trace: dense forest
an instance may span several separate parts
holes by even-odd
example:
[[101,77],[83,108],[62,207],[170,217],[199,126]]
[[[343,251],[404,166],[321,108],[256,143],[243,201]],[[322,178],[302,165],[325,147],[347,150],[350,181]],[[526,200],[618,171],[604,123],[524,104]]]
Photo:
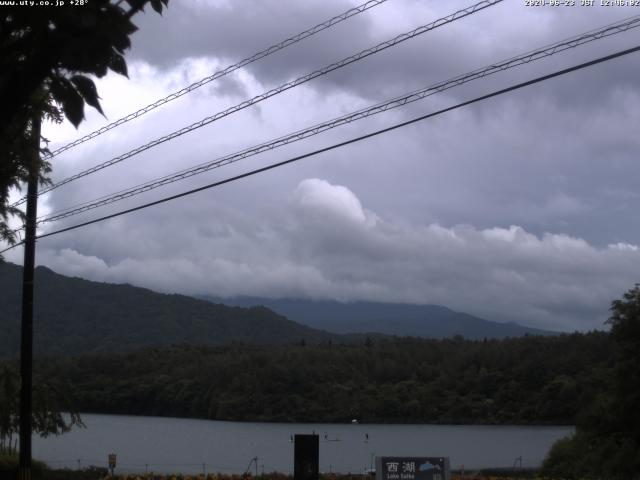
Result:
[[606,333],[595,332],[554,337],[529,337],[505,340],[467,341],[459,337],[446,340],[400,339],[368,341],[358,345],[324,343],[319,345],[304,344],[270,347],[238,344],[218,347],[177,346],[165,348],[150,348],[121,354],[94,354],[71,358],[55,358],[37,362],[37,373],[42,377],[68,385],[71,398],[79,411],[87,412],[192,417],[226,420],[330,422],[345,422],[355,419],[364,422],[480,423],[493,424],[575,424],[577,416],[597,393],[606,387],[611,366],[611,341]]

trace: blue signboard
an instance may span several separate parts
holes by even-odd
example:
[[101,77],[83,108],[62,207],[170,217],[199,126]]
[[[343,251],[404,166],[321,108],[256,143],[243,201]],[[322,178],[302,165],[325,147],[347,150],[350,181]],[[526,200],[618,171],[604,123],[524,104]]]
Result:
[[449,457],[376,457],[376,480],[450,480]]

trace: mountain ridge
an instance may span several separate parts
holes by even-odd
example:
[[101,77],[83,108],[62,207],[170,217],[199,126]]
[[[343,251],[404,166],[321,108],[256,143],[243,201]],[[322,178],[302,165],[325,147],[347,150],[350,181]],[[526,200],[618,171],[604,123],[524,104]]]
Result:
[[[34,346],[36,355],[72,355],[97,352],[122,351],[143,347],[185,344],[214,346],[235,342],[266,345],[331,342],[340,343],[363,342],[366,336],[376,338],[387,335],[444,338],[459,335],[469,339],[517,337],[526,334],[547,335],[552,333],[511,324],[499,324],[451,310],[443,306],[424,306],[359,302],[351,304],[297,300],[273,300],[245,297],[240,302],[236,299],[205,299],[176,294],[165,294],[127,284],[114,284],[61,275],[46,267],[38,266],[36,270],[36,286],[34,308]],[[3,307],[0,311],[0,356],[15,357],[19,351],[22,266],[0,262],[0,289]]]
[[[230,307],[178,294],[164,294],[126,284],[113,284],[60,275],[45,267],[37,267],[35,272],[34,331],[34,350],[37,355],[71,355],[95,352],[122,351],[142,347],[184,344],[220,345],[235,342],[263,344],[285,344],[303,341],[315,343],[333,341],[349,341],[349,337],[344,337],[297,324],[263,307],[253,308]],[[0,263],[0,289],[3,307],[0,311],[0,356],[13,357],[18,354],[19,348],[22,267],[9,263]]]
[[262,305],[298,323],[338,334],[371,333],[400,336],[413,336],[425,338],[446,338],[458,335],[471,340],[482,340],[486,338],[496,338],[517,337],[525,335],[556,335],[560,333],[525,326],[512,322],[501,323],[488,320],[462,312],[458,312],[441,305],[417,305],[393,303],[363,302],[344,303],[322,300],[282,299],[272,299],[257,297],[233,297],[229,298],[203,297],[211,301],[219,301],[226,304],[245,307],[249,306]]

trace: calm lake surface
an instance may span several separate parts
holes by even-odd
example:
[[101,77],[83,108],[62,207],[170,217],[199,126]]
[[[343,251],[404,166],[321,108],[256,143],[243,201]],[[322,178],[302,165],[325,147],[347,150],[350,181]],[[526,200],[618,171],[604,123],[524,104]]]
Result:
[[347,424],[291,424],[226,422],[171,418],[84,414],[82,418],[87,427],[53,438],[33,438],[33,457],[46,461],[52,467],[106,466],[108,453],[117,453],[117,472],[170,472],[199,473],[204,472],[244,473],[253,457],[257,457],[258,471],[291,473],[293,469],[293,444],[290,440],[292,435],[314,433],[320,434],[320,471],[360,473],[371,467],[373,456],[450,456],[452,468],[511,467],[519,456],[524,467],[539,466],[554,441],[573,432],[572,427],[468,426]]

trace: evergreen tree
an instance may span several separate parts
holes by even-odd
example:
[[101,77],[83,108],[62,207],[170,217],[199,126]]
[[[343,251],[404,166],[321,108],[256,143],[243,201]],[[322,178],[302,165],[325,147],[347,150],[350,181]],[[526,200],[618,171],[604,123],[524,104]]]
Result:
[[559,441],[552,448],[543,468],[544,474],[550,477],[558,477],[570,479],[590,478],[595,479],[630,480],[640,478],[640,285],[636,284],[634,288],[625,293],[622,298],[613,302],[611,308],[612,314],[608,322],[611,326],[610,335],[614,344],[614,364],[612,374],[599,395],[594,400],[591,406],[579,419],[576,433],[573,437]]

